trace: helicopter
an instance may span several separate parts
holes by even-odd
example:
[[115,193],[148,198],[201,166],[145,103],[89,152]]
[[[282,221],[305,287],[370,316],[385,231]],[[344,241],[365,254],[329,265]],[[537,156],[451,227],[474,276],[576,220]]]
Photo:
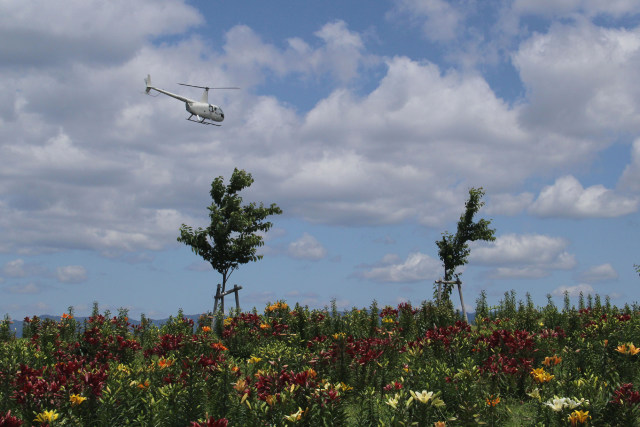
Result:
[[[178,83],[179,85],[204,89],[201,99],[198,101],[172,93],[168,91],[152,86],[150,74],[145,79],[146,87],[145,94],[150,95],[150,90],[153,90],[185,102],[186,109],[191,115],[186,119],[196,123],[207,125],[222,126],[214,122],[222,122],[225,116],[223,111],[219,106],[215,105],[209,104],[208,99],[208,91],[211,89],[240,89],[237,87],[211,87],[199,86],[182,83]],[[197,119],[193,119],[194,115]]]

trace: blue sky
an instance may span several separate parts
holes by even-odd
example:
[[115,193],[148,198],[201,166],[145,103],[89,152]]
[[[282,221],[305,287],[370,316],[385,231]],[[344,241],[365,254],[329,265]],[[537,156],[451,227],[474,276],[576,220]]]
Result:
[[[71,305],[79,316],[89,314],[94,300],[104,309],[127,308],[132,316],[166,317],[181,308],[188,314],[210,310],[219,275],[177,240],[179,225],[206,226],[210,183],[217,176],[229,177],[235,166],[251,172],[256,183],[243,194],[245,200],[278,204],[284,211],[265,238],[262,261],[242,266],[229,280],[243,286],[240,299],[244,310],[282,299],[321,308],[334,299],[340,308],[422,301],[433,296],[433,282],[443,274],[435,243],[445,230],[454,231],[470,187],[484,187],[486,204],[478,216],[493,220],[497,241],[473,245],[469,263],[462,272],[466,302],[470,307],[484,288],[492,305],[513,288],[522,299],[527,291],[542,306],[550,293],[560,305],[563,292],[608,295],[616,305],[639,300],[638,255],[640,190],[640,6],[637,1],[545,0],[422,0],[326,2],[249,1],[245,2],[160,0],[122,1],[35,1],[0,3],[0,247],[0,312],[14,317],[62,313]],[[172,97],[144,97],[144,78],[149,73],[156,86],[196,99],[201,91],[176,85],[240,86],[242,90],[211,93],[210,100],[223,108],[227,117],[220,128],[189,123],[183,105]]]

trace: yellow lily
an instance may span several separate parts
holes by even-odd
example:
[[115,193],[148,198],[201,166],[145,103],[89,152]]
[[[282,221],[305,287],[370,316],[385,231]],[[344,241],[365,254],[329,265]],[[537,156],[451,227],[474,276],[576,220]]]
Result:
[[38,414],[34,420],[35,422],[44,423],[49,423],[58,419],[59,418],[59,414],[54,411],[56,410],[52,410],[48,411],[45,411]]
[[568,419],[571,423],[572,426],[576,426],[579,424],[585,424],[591,416],[588,415],[590,411],[584,411],[576,410],[570,415],[569,415]]

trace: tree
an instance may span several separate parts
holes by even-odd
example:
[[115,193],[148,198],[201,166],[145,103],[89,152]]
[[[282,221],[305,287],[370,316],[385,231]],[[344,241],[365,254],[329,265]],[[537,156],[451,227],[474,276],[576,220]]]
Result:
[[237,193],[251,185],[254,181],[250,173],[235,168],[228,185],[224,187],[222,175],[212,182],[210,194],[213,200],[212,204],[208,207],[210,220],[210,224],[206,229],[200,228],[195,230],[184,224],[180,227],[180,235],[177,240],[191,247],[192,251],[211,264],[214,269],[222,275],[222,281],[221,292],[224,293],[227,282],[232,273],[243,264],[262,259],[262,255],[256,255],[257,248],[263,245],[263,238],[258,232],[267,232],[272,226],[271,222],[265,221],[268,216],[282,213],[281,209],[275,204],[265,207],[262,202],[258,206],[254,203],[242,205],[242,199]]
[[[466,264],[470,251],[468,242],[478,240],[491,241],[495,240],[494,234],[496,230],[489,228],[490,220],[481,219],[474,223],[473,219],[475,215],[484,204],[480,199],[485,195],[482,187],[478,188],[471,188],[469,191],[469,198],[465,205],[465,211],[461,216],[457,226],[457,231],[454,236],[446,231],[442,234],[442,239],[436,242],[439,249],[439,256],[443,263],[445,271],[444,281],[459,280],[459,274],[454,273],[457,268]],[[447,285],[445,288],[445,295],[449,296],[453,285]]]

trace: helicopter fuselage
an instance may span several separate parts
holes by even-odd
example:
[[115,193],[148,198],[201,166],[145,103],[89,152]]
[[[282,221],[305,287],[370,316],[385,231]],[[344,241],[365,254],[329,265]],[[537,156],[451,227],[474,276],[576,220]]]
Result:
[[222,122],[224,119],[224,114],[222,110],[219,106],[201,102],[185,102],[185,106],[187,111],[192,114],[202,118],[206,118],[218,122]]

